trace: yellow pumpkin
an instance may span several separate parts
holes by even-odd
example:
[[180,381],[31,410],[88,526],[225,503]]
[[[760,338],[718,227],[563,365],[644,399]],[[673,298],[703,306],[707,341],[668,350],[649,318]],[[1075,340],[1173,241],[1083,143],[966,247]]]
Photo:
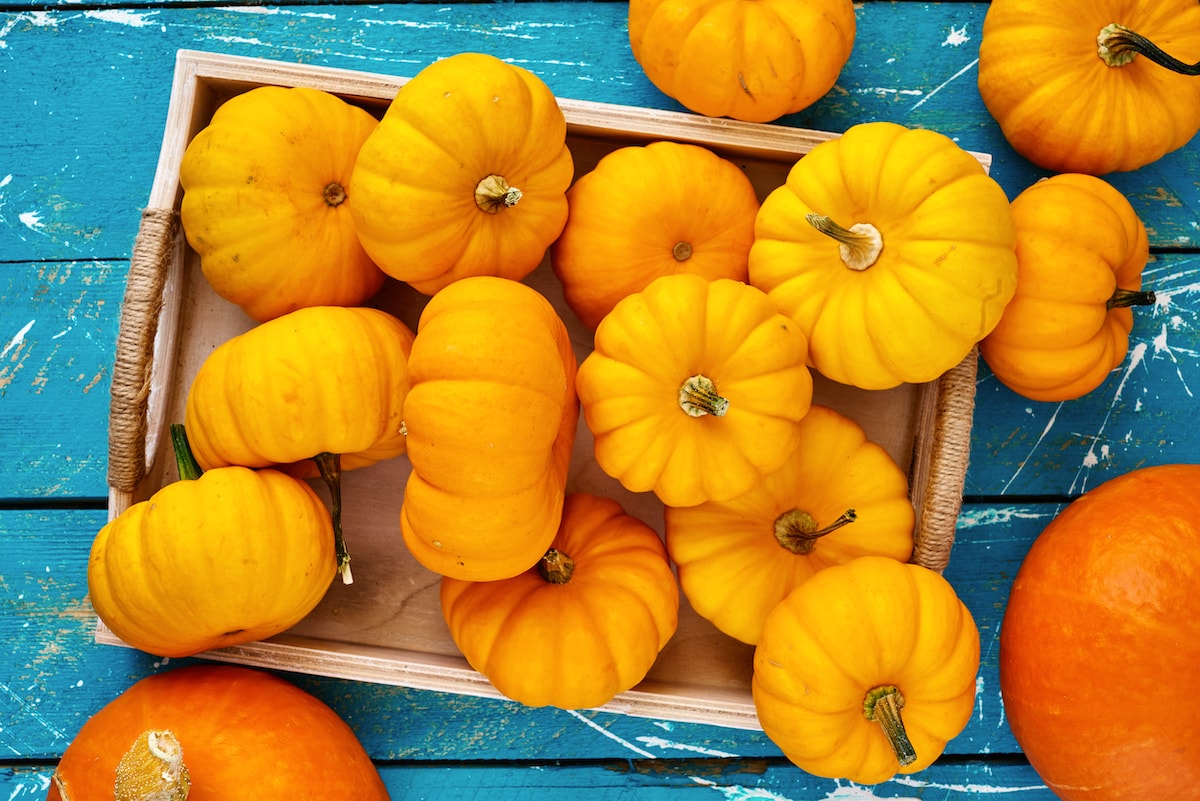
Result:
[[453,638],[470,665],[483,674],[503,695],[529,706],[553,706],[566,709],[597,708],[642,681],[675,631],[678,623],[679,590],[661,539],[649,525],[624,511],[617,500],[587,493],[573,493],[566,497],[560,527],[552,543],[537,565],[511,578],[497,581],[471,582],[443,577],[440,594],[442,611]]
[[702,146],[670,141],[656,141],[644,146],[624,146],[605,155],[593,170],[580,177],[568,192],[569,216],[564,230],[551,249],[551,266],[562,285],[566,304],[584,325],[592,330],[622,297],[640,290],[657,277],[678,272],[692,272],[709,279],[724,278],[746,281],[748,256],[759,202],[751,181],[737,165]]
[[948,741],[962,732],[973,711],[980,651],[979,635],[972,616],[945,578],[931,569],[881,556],[865,556],[821,571],[795,589],[769,615],[754,653],[752,691],[756,713],[765,733],[795,765],[815,775],[871,785],[927,768],[942,754]]
[[746,643],[757,643],[767,614],[795,588],[821,570],[871,553],[906,562],[912,555],[915,516],[906,475],[883,447],[869,440],[859,424],[829,407],[814,404],[800,423],[801,442],[787,462],[744,493],[728,501],[665,509],[665,540],[683,591],[695,611],[722,631]]
[[834,381],[873,391],[934,380],[961,362],[994,327],[1015,290],[1017,277],[1014,225],[1007,196],[976,159],[943,134],[886,122],[870,122],[853,126],[840,138],[820,143],[792,167],[784,184],[771,192],[760,207],[749,263],[749,282],[767,293],[809,338],[811,366]]
[[371,307],[307,307],[258,325],[218,346],[204,360],[190,384],[185,406],[185,422],[195,457],[204,470],[233,464],[252,468],[281,465],[298,475],[309,475],[313,463],[327,483],[332,496],[335,532],[343,581],[353,580],[340,526],[340,473],[403,454],[407,448],[402,426],[402,408],[409,384],[408,358],[415,335],[405,324],[386,312]]
[[833,87],[852,50],[857,30],[852,0],[630,0],[628,26],[632,53],[653,85],[692,111],[713,117],[726,116],[745,121],[765,122],[802,110],[821,98]]
[[568,469],[578,421],[578,404],[574,387],[576,360],[566,327],[547,299],[525,284],[498,277],[474,276],[456,281],[434,295],[421,313],[409,363],[411,384],[403,409],[411,472],[405,485],[400,525],[405,543],[417,561],[434,572],[472,582],[509,578],[533,566],[550,546],[560,521]]
[[347,188],[359,149],[378,123],[370,113],[327,92],[305,87],[260,86],[231,98],[219,107],[208,124],[188,144],[180,165],[180,182],[184,191],[180,209],[182,227],[190,246],[199,254],[201,270],[216,293],[241,307],[251,318],[262,322],[302,307],[321,305],[356,305],[373,296],[386,278],[363,249],[356,234]]
[[351,178],[352,214],[361,243],[386,273],[429,295],[456,279],[472,275],[492,275],[521,280],[537,266],[567,219],[566,192],[573,177],[573,160],[566,143],[566,121],[551,90],[532,72],[489,55],[461,52],[427,66],[401,87],[379,123],[362,147]]
[[1015,150],[1038,166],[1057,172],[1078,172],[1096,175],[1137,169],[1188,143],[1200,129],[1200,79],[1192,76],[1200,75],[1200,5],[1190,0],[1095,0],[1067,3],[1048,3],[1037,0],[992,0],[985,16],[979,50],[978,87],[984,103]]
[[682,506],[735,497],[785,462],[800,442],[799,422],[810,409],[813,381],[806,364],[807,341],[761,290],[731,279],[708,280],[687,272],[659,277],[640,292],[627,296],[602,320],[594,335],[594,349],[581,363],[576,382],[586,424],[593,435],[595,459],[602,470],[633,492],[653,491],[665,505]]
[[1125,358],[1133,322],[1132,306],[1154,304],[1155,293],[1141,291],[1143,270],[1150,256],[1146,228],[1125,196],[1101,178],[1071,172],[1044,179],[1027,188],[1011,202],[1017,231],[1018,285],[996,328],[980,344],[980,353],[998,379],[1021,396],[1040,401],[1063,401],[1077,398],[1098,387]]
[[306,482],[271,469],[255,470],[233,466],[201,472],[189,453],[181,425],[171,428],[181,479],[158,490],[149,499],[135,504],[102,527],[92,544],[87,571],[89,598],[97,615],[113,633],[129,645],[161,657],[183,657],[214,649],[265,639],[296,624],[321,601],[335,575],[336,565],[332,520],[322,501]]

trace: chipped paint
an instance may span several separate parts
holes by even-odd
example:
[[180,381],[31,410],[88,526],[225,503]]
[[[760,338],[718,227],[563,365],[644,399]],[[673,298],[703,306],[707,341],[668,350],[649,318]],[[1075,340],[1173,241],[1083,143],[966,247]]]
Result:
[[152,18],[157,16],[159,12],[155,11],[136,11],[121,9],[101,9],[84,11],[83,17],[103,22],[117,24],[135,28],[154,27],[160,27],[166,30],[164,25]]

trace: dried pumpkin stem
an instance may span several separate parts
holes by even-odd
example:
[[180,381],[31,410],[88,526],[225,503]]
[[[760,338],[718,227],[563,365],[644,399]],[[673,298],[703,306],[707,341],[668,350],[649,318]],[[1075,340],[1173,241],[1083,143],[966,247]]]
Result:
[[343,186],[336,182],[331,182],[325,188],[323,192],[323,198],[325,203],[331,207],[336,207],[345,202],[347,198],[347,194]]
[[176,736],[168,730],[150,730],[142,733],[121,760],[116,769],[114,792],[114,801],[184,801],[190,793],[190,779],[187,768],[183,761],[182,748]]
[[188,441],[184,425],[179,423],[174,423],[169,426],[170,437],[180,479],[185,480],[193,480],[199,478],[202,474],[202,469],[195,458]]
[[502,176],[491,174],[484,178],[478,183],[474,193],[476,205],[483,211],[492,214],[516,205],[522,197],[522,191],[510,185]]
[[795,554],[802,555],[811,553],[820,538],[853,522],[858,518],[855,509],[849,509],[827,526],[819,528],[816,520],[810,513],[797,509],[792,509],[779,515],[774,522],[774,534],[780,545]]
[[878,229],[869,223],[857,223],[847,228],[842,226],[827,216],[811,213],[806,215],[805,220],[819,232],[837,241],[839,245],[839,253],[844,264],[851,270],[864,271],[876,262],[883,248],[882,236]]
[[684,412],[693,417],[699,417],[710,414],[716,416],[722,416],[728,411],[729,401],[718,394],[715,383],[706,376],[697,374],[690,377],[681,385],[679,392],[679,405]]
[[693,247],[688,241],[679,241],[672,247],[672,255],[677,262],[683,262],[688,260],[693,254]]
[[1112,23],[1101,29],[1097,37],[1098,55],[1107,66],[1120,67],[1132,62],[1137,55],[1141,55],[1156,64],[1177,73],[1194,76],[1200,75],[1200,63],[1188,64],[1168,54],[1147,38],[1118,23]]
[[1117,288],[1106,304],[1107,309],[1120,308],[1135,306],[1153,305],[1156,301],[1156,294],[1152,291],[1142,291]]
[[571,557],[555,548],[550,548],[538,563],[536,568],[543,579],[552,584],[565,584],[569,582],[573,574],[575,567],[574,561]]
[[905,704],[904,697],[895,685],[885,685],[869,690],[864,699],[863,713],[867,720],[879,723],[901,766],[908,766],[917,760],[917,753],[905,729],[900,711]]
[[343,583],[348,585],[354,583],[350,565],[350,558],[343,534],[341,520],[342,516],[340,456],[334,453],[324,452],[312,458],[329,491],[331,499],[331,514],[334,533],[338,570],[342,577]]

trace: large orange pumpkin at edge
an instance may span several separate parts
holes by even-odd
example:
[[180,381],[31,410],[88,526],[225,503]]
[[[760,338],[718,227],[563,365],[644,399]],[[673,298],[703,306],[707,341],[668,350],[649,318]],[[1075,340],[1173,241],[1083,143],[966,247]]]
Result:
[[1200,511],[1195,500],[1200,491],[1200,465],[1172,464],[1137,469],[1099,485],[1068,505],[1035,540],[1014,581],[1000,635],[1000,682],[1006,716],[1016,740],[1043,781],[1065,801],[1179,801],[1193,798],[1200,783],[1200,718],[1189,710],[1200,673]]

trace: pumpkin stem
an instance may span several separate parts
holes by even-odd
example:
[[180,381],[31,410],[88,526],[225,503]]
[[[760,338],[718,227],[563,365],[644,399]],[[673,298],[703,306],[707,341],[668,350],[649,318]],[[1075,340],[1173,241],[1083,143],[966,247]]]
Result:
[[1144,36],[1133,31],[1117,23],[1112,23],[1101,29],[1097,37],[1098,55],[1108,67],[1119,67],[1128,64],[1139,54],[1156,64],[1172,71],[1185,75],[1200,75],[1200,62],[1190,65],[1166,53]]
[[173,733],[167,730],[149,730],[141,733],[117,766],[115,780],[115,801],[182,801],[188,797],[190,790],[190,779],[187,768],[183,761],[182,749],[178,740]]
[[326,204],[331,207],[336,207],[345,202],[347,198],[347,194],[344,188],[338,182],[330,182],[324,189],[323,194],[323,198]]
[[805,220],[819,232],[830,237],[839,243],[839,253],[844,264],[849,268],[856,271],[863,271],[875,263],[883,248],[882,236],[876,227],[868,223],[857,223],[846,229],[827,216],[810,213],[805,216]]
[[571,580],[575,567],[574,561],[571,557],[555,548],[550,548],[538,563],[536,568],[543,579],[552,584],[566,584]]
[[489,174],[478,183],[474,193],[477,206],[483,211],[492,214],[516,205],[522,197],[522,192],[518,188],[510,186],[504,177],[493,174]]
[[681,385],[679,392],[679,404],[684,412],[693,417],[699,417],[709,414],[716,416],[722,416],[728,411],[729,401],[717,393],[715,383],[706,376],[697,374],[690,377]]
[[818,529],[816,520],[810,513],[797,509],[791,509],[778,516],[774,522],[774,534],[780,545],[795,554],[804,555],[812,552],[818,539],[856,520],[857,516],[855,509],[849,509],[827,526]]
[[1153,305],[1156,301],[1156,294],[1152,291],[1140,291],[1117,288],[1106,304],[1107,309],[1120,308],[1135,306]]
[[898,687],[891,684],[874,688],[868,691],[864,699],[863,713],[867,720],[879,723],[893,750],[900,766],[907,766],[916,761],[917,757],[914,747],[905,729],[900,712],[906,702]]
[[350,566],[350,558],[343,534],[341,522],[342,511],[341,502],[341,483],[340,456],[335,453],[323,452],[313,458],[318,470],[330,493],[331,499],[331,514],[335,538],[335,546],[338,568],[344,584],[353,584],[353,578]]
[[673,247],[672,254],[677,262],[683,262],[688,260],[693,254],[693,247],[688,241],[678,241]]
[[180,479],[185,480],[193,480],[199,478],[202,474],[202,469],[195,458],[188,441],[184,425],[179,423],[172,423],[169,428],[171,440]]

